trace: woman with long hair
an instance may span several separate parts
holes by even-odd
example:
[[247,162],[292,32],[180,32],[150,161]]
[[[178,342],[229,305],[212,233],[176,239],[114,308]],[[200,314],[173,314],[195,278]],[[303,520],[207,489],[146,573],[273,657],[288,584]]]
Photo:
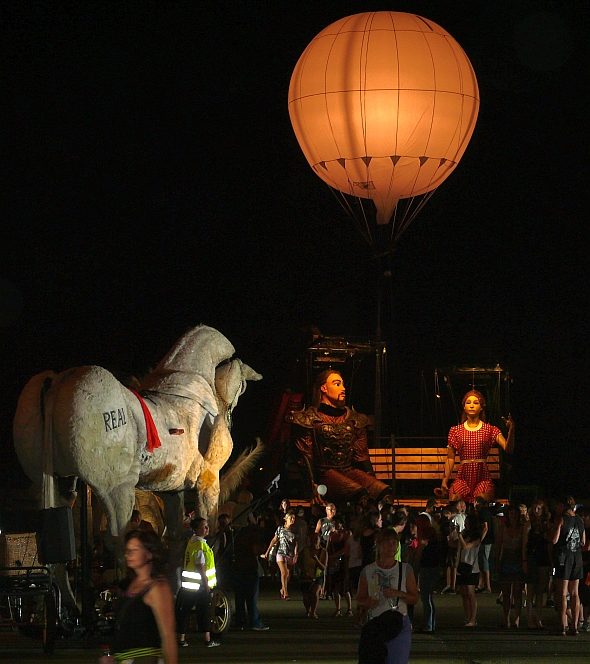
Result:
[[376,510],[372,510],[365,515],[353,532],[353,536],[360,544],[362,556],[362,563],[363,567],[375,561],[376,549],[376,544],[375,539],[377,534],[380,530],[382,525],[382,518],[380,513]]
[[[514,449],[514,424],[511,415],[503,419],[508,427],[508,437],[505,439],[499,428],[488,424],[485,411],[486,403],[484,396],[478,390],[471,390],[464,395],[462,402],[463,410],[460,424],[449,429],[447,456],[441,488],[434,491],[438,495],[448,495],[450,500],[464,500],[472,504],[477,496],[481,496],[488,502],[494,498],[494,487],[486,461],[490,449],[497,443],[505,452],[511,454]],[[456,452],[460,458],[460,467],[455,480],[449,488],[448,484],[455,464]]]
[[[523,521],[519,507],[515,505],[510,505],[507,511],[504,523],[500,526],[496,540],[496,567],[499,571],[504,621],[502,626],[506,628],[519,628],[521,610],[522,606],[522,595],[525,579],[525,575],[528,570],[526,550],[526,532],[529,528]],[[511,620],[511,609],[514,605],[514,618]]]
[[282,600],[289,600],[288,589],[288,585],[292,570],[297,561],[298,553],[298,545],[296,535],[293,529],[296,517],[294,513],[291,511],[284,515],[284,526],[279,526],[265,553],[260,556],[266,560],[270,552],[274,545],[278,542],[278,547],[276,555],[276,561],[280,570],[281,578],[281,586],[280,595]]
[[526,603],[527,613],[527,624],[529,629],[543,629],[543,624],[541,618],[541,613],[543,605],[543,595],[548,592],[551,559],[550,561],[548,534],[551,527],[549,510],[544,500],[536,499],[529,510],[529,519],[530,527],[525,536],[525,542],[527,562],[527,573],[526,577],[527,585]]
[[130,579],[116,610],[116,628],[113,646],[113,650],[119,662],[137,662],[137,664],[177,664],[178,659],[175,624],[174,601],[171,589],[163,574],[165,567],[164,550],[159,538],[153,531],[131,530],[125,537],[125,560],[130,573]]
[[462,597],[464,611],[466,618],[464,625],[468,627],[475,627],[477,623],[477,601],[475,593],[475,589],[479,579],[479,550],[481,543],[481,526],[478,516],[474,514],[468,514],[465,520],[465,527],[463,531],[458,533],[458,545],[459,551],[458,555],[457,578],[456,583]]

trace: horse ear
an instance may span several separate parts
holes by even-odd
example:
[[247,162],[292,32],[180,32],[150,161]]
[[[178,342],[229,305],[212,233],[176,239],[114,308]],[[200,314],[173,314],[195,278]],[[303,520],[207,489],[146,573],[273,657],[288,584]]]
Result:
[[253,370],[250,366],[240,361],[242,371],[243,379],[251,381],[258,381],[262,379],[262,375]]

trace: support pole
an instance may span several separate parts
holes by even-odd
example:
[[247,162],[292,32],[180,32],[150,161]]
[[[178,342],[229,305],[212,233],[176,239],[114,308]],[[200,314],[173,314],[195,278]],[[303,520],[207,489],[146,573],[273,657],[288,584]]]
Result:
[[94,607],[94,600],[91,573],[92,549],[90,538],[90,534],[91,530],[89,520],[91,512],[91,493],[90,489],[86,483],[79,479],[80,519],[80,560],[81,570],[80,579],[82,588],[81,595],[81,602],[82,624],[86,626],[90,625],[93,619]]
[[382,424],[382,395],[381,391],[382,379],[382,362],[383,356],[382,349],[382,344],[378,343],[376,348],[375,383],[374,421],[374,447],[380,447]]

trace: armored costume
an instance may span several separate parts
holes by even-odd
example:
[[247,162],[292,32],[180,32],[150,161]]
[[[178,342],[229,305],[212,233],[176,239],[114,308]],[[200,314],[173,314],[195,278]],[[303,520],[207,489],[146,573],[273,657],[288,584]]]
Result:
[[301,453],[315,484],[326,484],[328,490],[328,498],[335,501],[355,500],[366,493],[376,500],[392,492],[391,488],[375,478],[368,450],[366,427],[369,422],[368,417],[349,408],[336,408],[322,402],[317,408],[311,407],[303,411],[292,413],[287,416],[287,421],[295,425],[293,433],[296,446]]

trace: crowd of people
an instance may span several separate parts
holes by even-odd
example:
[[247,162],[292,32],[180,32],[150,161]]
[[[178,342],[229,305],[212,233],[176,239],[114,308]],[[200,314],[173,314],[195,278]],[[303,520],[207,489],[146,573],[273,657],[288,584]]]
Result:
[[[376,606],[367,575],[384,575],[379,544],[390,554],[391,543],[395,540],[393,556],[397,562],[407,563],[405,599],[398,609],[413,623],[413,605],[420,600],[423,608],[421,625],[412,625],[413,630],[432,634],[437,628],[435,589],[442,594],[460,594],[465,616],[462,627],[473,628],[478,625],[477,600],[479,594],[492,592],[492,578],[497,580],[500,592],[496,601],[501,605],[500,628],[543,630],[542,608],[555,606],[556,616],[552,630],[554,634],[575,636],[581,631],[590,631],[590,509],[576,505],[572,496],[565,496],[551,502],[551,512],[545,501],[538,499],[530,506],[489,504],[481,496],[471,505],[462,500],[439,506],[434,498],[421,510],[366,499],[339,512],[334,504],[327,504],[323,517],[306,510],[299,516],[288,510],[292,520],[301,519],[308,524],[307,536],[296,543],[299,558],[293,561],[299,572],[303,601],[308,617],[315,618],[320,597],[333,600],[333,617],[348,616],[361,628]],[[394,588],[389,581],[380,586]],[[267,550],[266,561],[273,560]],[[351,599],[356,596],[356,611]]]
[[[218,516],[215,536],[209,533],[209,523],[203,518],[192,519],[177,597],[163,575],[161,542],[152,530],[135,528],[126,537],[126,559],[130,574],[119,610],[115,650],[147,658],[138,661],[176,663],[178,647],[185,646],[186,618],[194,609],[199,630],[207,647],[220,645],[212,636],[209,618],[209,594],[216,584],[235,597],[232,629],[267,630],[258,610],[260,583],[276,590],[279,601],[302,600],[304,615],[316,620],[321,599],[334,603],[329,613],[333,618],[348,617],[359,629],[392,607],[404,617],[400,633],[387,643],[389,662],[407,662],[412,632],[433,633],[437,628],[436,594],[460,594],[465,617],[462,627],[474,628],[478,625],[477,604],[478,594],[493,592],[492,580],[497,581],[500,628],[544,630],[542,608],[555,606],[555,619],[550,627],[556,635],[573,635],[590,630],[590,509],[579,505],[568,495],[548,504],[539,498],[529,506],[489,504],[480,496],[471,504],[461,500],[443,504],[432,498],[420,509],[364,497],[356,503],[292,508],[287,499],[278,507],[267,506],[248,516],[244,525],[235,526],[227,514]],[[422,603],[421,624],[414,624],[414,604]]]
[[[294,587],[300,592],[306,617],[317,620],[320,599],[333,601],[332,618],[348,617],[361,630],[359,661],[404,664],[408,661],[413,631],[431,634],[437,629],[436,593],[460,594],[465,618],[461,627],[472,629],[478,626],[478,594],[492,592],[492,579],[498,579],[501,628],[543,630],[542,607],[556,607],[555,635],[575,635],[590,628],[590,509],[576,504],[570,495],[547,503],[539,499],[529,506],[493,504],[494,488],[486,461],[490,448],[496,444],[510,454],[514,448],[514,423],[510,415],[504,419],[508,436],[487,423],[484,395],[473,389],[464,396],[461,423],[450,429],[444,473],[438,495],[419,510],[395,503],[390,487],[375,480],[367,445],[365,417],[346,407],[344,381],[338,372],[328,370],[319,375],[314,388],[314,406],[293,415],[295,442],[305,461],[317,496],[309,507],[293,509],[287,498],[275,509],[267,503],[242,512],[232,524],[231,514],[221,513],[214,525],[203,518],[192,519],[175,605],[176,627],[171,616],[172,591],[161,575],[155,533],[147,532],[138,514],[127,540],[127,561],[131,573],[117,624],[132,620],[127,607],[134,604],[150,615],[149,633],[137,630],[138,637],[118,631],[118,660],[134,661],[137,652],[155,661],[161,654],[165,664],[176,664],[178,646],[186,646],[187,617],[194,611],[207,648],[220,645],[212,636],[209,613],[211,590],[217,585],[235,595],[234,629],[268,630],[257,607],[261,580],[279,586],[277,600],[291,601]],[[330,496],[340,496],[340,504],[321,502],[316,479],[320,478]],[[414,625],[414,607],[420,600],[423,608],[422,625]],[[455,478],[451,483],[457,453],[461,464]],[[216,533],[208,538],[210,525]]]

